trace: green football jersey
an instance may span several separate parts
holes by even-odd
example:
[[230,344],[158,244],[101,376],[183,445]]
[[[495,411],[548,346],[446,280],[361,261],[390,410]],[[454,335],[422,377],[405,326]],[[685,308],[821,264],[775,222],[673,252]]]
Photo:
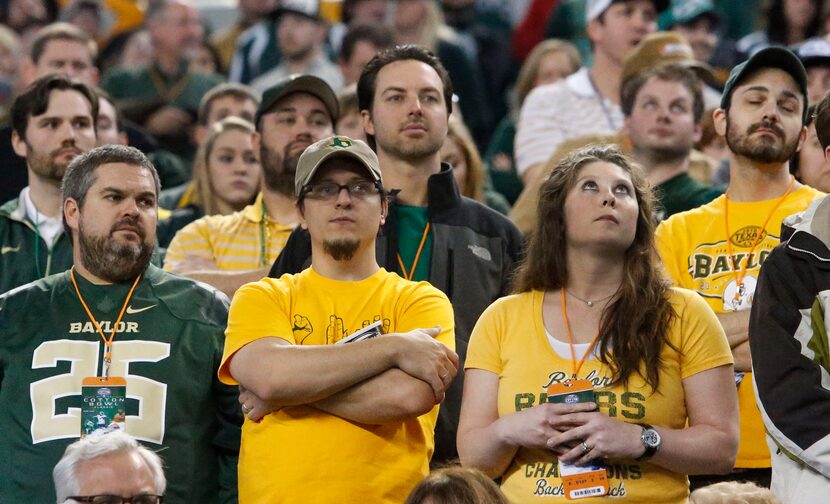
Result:
[[[216,375],[222,354],[228,307],[228,297],[209,287],[165,272],[151,265],[137,286],[120,323],[112,347],[111,375],[127,378],[126,431],[162,457],[168,482],[165,503],[236,502],[236,471],[242,419],[236,388],[221,384]],[[104,344],[77,296],[68,271],[0,295],[0,487],[0,502],[55,502],[51,471],[68,445],[80,437],[81,380],[103,374]],[[108,338],[131,285],[94,285],[76,273],[79,291]]]

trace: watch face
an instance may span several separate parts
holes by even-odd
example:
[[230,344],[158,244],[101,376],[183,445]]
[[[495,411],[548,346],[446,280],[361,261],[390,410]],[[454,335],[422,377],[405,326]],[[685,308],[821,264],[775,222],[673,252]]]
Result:
[[642,435],[642,439],[645,445],[651,447],[655,447],[659,445],[661,441],[660,435],[656,431],[652,429],[645,429]]

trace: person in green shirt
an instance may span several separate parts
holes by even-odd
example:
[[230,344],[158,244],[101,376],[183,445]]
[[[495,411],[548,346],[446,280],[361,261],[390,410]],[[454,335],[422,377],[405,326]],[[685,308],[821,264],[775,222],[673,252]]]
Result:
[[137,68],[116,68],[106,73],[100,86],[109,93],[115,101],[116,106],[126,118],[142,126],[151,134],[156,137],[165,149],[187,160],[191,159],[196,150],[188,131],[195,125],[200,102],[204,94],[223,80],[219,76],[193,72],[188,69],[189,64],[186,55],[202,41],[203,31],[196,9],[187,0],[165,0],[158,2],[151,2],[145,16],[145,24],[153,44],[154,58],[151,64]]
[[57,272],[66,270],[71,264],[71,244],[61,225],[61,180],[71,161],[77,156],[95,147],[96,140],[95,119],[98,113],[98,101],[93,91],[85,84],[70,81],[68,77],[52,74],[37,80],[16,99],[12,106],[12,124],[11,145],[17,155],[26,160],[28,185],[13,199],[0,206],[0,293]]
[[0,502],[56,502],[55,490],[49,483],[52,468],[70,444],[81,435],[82,384],[83,378],[110,376],[126,379],[125,430],[163,458],[170,484],[165,495],[165,503],[236,503],[237,482],[236,471],[242,418],[236,388],[219,383],[217,373],[222,354],[229,301],[222,293],[205,285],[167,273],[150,264],[155,241],[159,180],[154,168],[141,152],[128,146],[110,145],[98,147],[76,159],[68,169],[62,186],[64,227],[72,239],[73,267],[68,271],[50,276],[0,296],[0,410],[0,461]]
[[684,67],[670,64],[643,71],[624,82],[621,93],[621,102],[624,115],[624,133],[631,142],[633,158],[644,168],[647,180],[654,186],[658,200],[657,217],[662,220],[676,213],[692,209],[707,203],[722,194],[722,190],[705,185],[691,178],[688,173],[689,157],[695,142],[700,138],[701,130],[700,122],[704,107],[700,83],[693,71]]

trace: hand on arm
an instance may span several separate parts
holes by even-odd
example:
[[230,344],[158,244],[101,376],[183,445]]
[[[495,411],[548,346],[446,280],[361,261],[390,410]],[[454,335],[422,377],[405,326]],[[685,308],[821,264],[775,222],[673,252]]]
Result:
[[735,370],[743,372],[751,371],[751,359],[748,345],[749,335],[748,333],[750,310],[736,312],[720,313],[716,314],[719,321],[727,337],[735,362]]
[[[423,381],[413,377],[398,369],[388,369],[381,374],[309,405],[336,416],[355,422],[372,425],[395,423],[411,419],[428,413],[438,402],[430,385]],[[447,387],[451,382],[451,378],[446,383]]]
[[565,426],[559,420],[562,415],[590,411],[596,408],[595,403],[582,403],[569,405],[548,403],[536,406],[498,418],[497,402],[499,377],[493,372],[477,369],[467,369],[465,379],[461,416],[458,432],[458,450],[462,464],[477,467],[492,477],[500,476],[506,469],[519,447],[547,449],[547,441],[561,432],[554,425]]
[[[688,417],[688,427],[680,429],[654,426],[662,439],[662,446],[650,461],[674,472],[692,474],[727,473],[733,468],[738,445],[738,416],[737,395],[734,384],[732,366],[721,366],[695,374],[683,381]],[[561,455],[560,459],[568,463],[581,464],[598,457],[614,459],[623,458],[635,459],[643,455],[645,448],[641,441],[642,427],[614,419],[600,412],[590,412],[562,416],[561,421],[576,425],[550,440],[549,448]],[[585,442],[591,449],[586,455],[580,442]],[[561,425],[554,423],[554,427],[564,430]]]

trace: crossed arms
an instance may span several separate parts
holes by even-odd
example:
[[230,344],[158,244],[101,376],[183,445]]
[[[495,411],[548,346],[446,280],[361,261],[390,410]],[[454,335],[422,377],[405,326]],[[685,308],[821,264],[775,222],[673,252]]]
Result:
[[240,402],[251,409],[248,414],[250,419],[259,420],[267,413],[284,407],[307,405],[351,421],[368,424],[380,424],[396,422],[426,414],[443,399],[446,390],[457,372],[458,356],[434,337],[441,331],[438,327],[384,335],[371,340],[343,345],[319,345],[299,346],[277,337],[262,338],[245,345],[232,356],[229,365],[230,374],[240,385]]

